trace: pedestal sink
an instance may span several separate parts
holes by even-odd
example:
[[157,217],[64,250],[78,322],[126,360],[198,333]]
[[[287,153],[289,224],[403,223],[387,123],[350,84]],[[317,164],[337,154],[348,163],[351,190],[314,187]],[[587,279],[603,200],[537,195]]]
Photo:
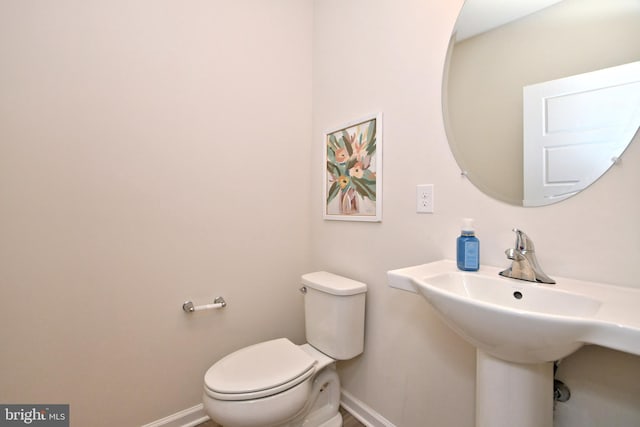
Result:
[[422,295],[438,312],[446,324],[477,348],[476,427],[551,427],[553,412],[553,362],[569,355],[585,344],[596,344],[640,356],[640,290],[584,281],[555,277],[556,285],[547,285],[505,278],[498,275],[500,268],[484,266],[476,273],[458,271],[454,261],[444,260],[427,264],[388,271],[389,286]]

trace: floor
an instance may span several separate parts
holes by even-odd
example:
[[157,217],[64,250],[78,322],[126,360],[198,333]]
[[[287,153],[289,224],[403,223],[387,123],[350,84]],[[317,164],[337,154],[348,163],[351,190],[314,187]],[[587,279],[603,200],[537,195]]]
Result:
[[[366,427],[345,410],[341,406],[340,411],[343,417],[343,427]],[[196,427],[221,427],[213,421],[208,421]]]

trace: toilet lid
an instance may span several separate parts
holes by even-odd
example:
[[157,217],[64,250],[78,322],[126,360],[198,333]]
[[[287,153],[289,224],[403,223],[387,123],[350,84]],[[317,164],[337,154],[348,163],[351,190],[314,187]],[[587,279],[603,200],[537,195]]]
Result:
[[205,375],[205,385],[207,389],[220,399],[231,400],[242,400],[267,396],[287,389],[296,385],[308,377],[313,373],[316,360],[286,338],[281,338],[246,347],[228,355],[214,364]]

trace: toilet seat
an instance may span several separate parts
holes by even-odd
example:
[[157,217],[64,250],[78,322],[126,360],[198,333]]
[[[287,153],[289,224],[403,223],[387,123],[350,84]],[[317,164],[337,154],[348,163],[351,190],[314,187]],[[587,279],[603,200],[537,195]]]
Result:
[[262,398],[276,394],[294,387],[309,378],[315,372],[317,360],[286,338],[280,338],[246,347],[230,354],[214,364],[205,375],[205,391],[210,397],[220,400],[248,400]]

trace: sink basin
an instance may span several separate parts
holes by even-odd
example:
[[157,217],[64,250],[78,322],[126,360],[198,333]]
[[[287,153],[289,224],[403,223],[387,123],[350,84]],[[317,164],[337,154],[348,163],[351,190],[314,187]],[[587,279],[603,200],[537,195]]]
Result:
[[418,266],[389,271],[388,276],[390,286],[422,295],[436,310],[450,327],[477,348],[495,357],[509,362],[526,363],[541,363],[554,361],[567,356],[586,344],[596,344],[634,354],[640,355],[640,289],[635,289],[555,277],[557,284],[547,285],[506,278],[498,275],[500,268],[484,266],[477,272],[464,272],[457,270],[455,262],[445,260]]
[[559,291],[537,286],[528,286],[518,282],[507,283],[499,278],[459,272],[441,274],[424,278],[428,286],[422,286],[418,285],[420,292],[435,299],[438,295],[430,295],[434,288],[455,295],[460,298],[470,299],[480,303],[484,303],[495,306],[492,308],[502,307],[506,309],[517,310],[533,313],[538,313],[563,316],[589,316],[595,314],[601,306],[601,302],[586,296]]

